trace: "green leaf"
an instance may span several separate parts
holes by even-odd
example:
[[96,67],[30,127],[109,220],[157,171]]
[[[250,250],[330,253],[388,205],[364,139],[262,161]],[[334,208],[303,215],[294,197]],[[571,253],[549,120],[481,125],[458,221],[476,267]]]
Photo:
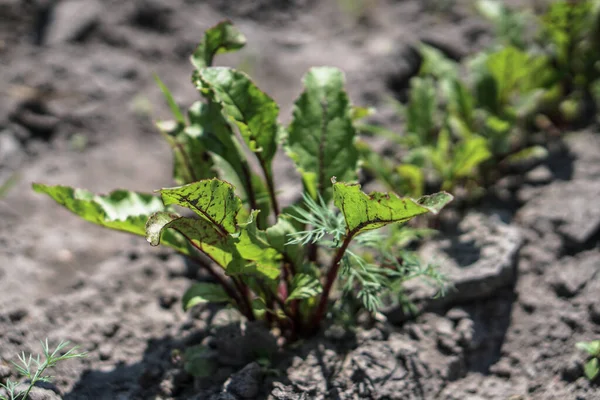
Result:
[[188,310],[197,304],[210,302],[211,303],[217,303],[228,302],[231,300],[222,286],[212,283],[200,282],[192,285],[184,294],[182,300],[184,312]]
[[493,113],[497,113],[500,109],[499,98],[499,92],[498,85],[494,77],[486,73],[487,74],[476,75],[475,88],[475,93],[478,106],[479,105],[483,108]]
[[472,125],[474,108],[475,106],[475,100],[466,85],[457,79],[449,81],[448,109],[452,115],[459,117],[469,127]]
[[218,365],[213,352],[211,352],[209,348],[203,345],[190,346],[185,350],[183,358],[184,360],[184,370],[189,374],[195,377],[199,377],[199,378],[211,376],[216,370]]
[[[267,283],[275,283],[280,274],[280,265],[282,256],[279,251],[271,246],[268,240],[266,232],[259,230],[256,225],[258,211],[252,211],[249,222],[239,225],[240,229],[239,239],[236,243],[236,247],[239,253],[244,259],[253,263],[244,267],[244,273],[253,272],[260,274],[267,279]],[[232,274],[238,271],[231,271]]]
[[235,195],[234,189],[232,185],[226,182],[216,179],[209,179],[196,182],[186,185],[178,187],[162,189],[159,191],[166,206],[174,204],[191,209],[198,215],[205,220],[210,222],[221,236],[225,236],[229,233],[233,233],[237,232],[236,218],[241,206],[241,199]]
[[[92,223],[112,229],[126,232],[142,236],[146,236],[146,222],[151,214],[158,211],[164,211],[165,207],[157,196],[122,190],[116,190],[104,196],[94,194],[86,190],[73,188],[65,186],[52,186],[34,183],[33,188],[36,192],[46,194],[75,214]],[[185,241],[182,237],[173,233],[164,236],[163,243],[187,255],[188,251]]]
[[314,297],[318,295],[322,292],[322,286],[319,280],[314,276],[304,273],[300,273],[295,275],[292,281],[291,288],[292,290],[286,301],[287,302],[296,299],[305,299]]
[[400,185],[402,193],[417,197],[422,196],[424,190],[425,184],[425,178],[422,169],[417,166],[410,164],[402,164],[396,167],[396,171],[400,178]]
[[157,84],[163,93],[167,102],[167,103],[170,108],[174,118],[178,124],[185,125],[186,121],[184,116],[180,108],[177,104],[169,89],[167,87],[160,79],[155,73],[154,78]]
[[419,73],[422,76],[429,75],[437,79],[455,79],[458,75],[459,64],[447,57],[443,52],[436,48],[427,44],[421,43],[419,46],[419,51],[422,57],[422,61]]
[[453,174],[455,178],[461,178],[470,176],[475,168],[492,156],[492,155],[487,146],[487,142],[484,138],[474,135],[465,140],[461,141],[456,147],[453,159]]
[[452,195],[442,192],[429,196],[425,196],[415,200],[408,198],[400,198],[395,194],[373,192],[368,195],[360,190],[360,185],[334,182],[333,188],[334,192],[334,203],[343,213],[347,229],[347,235],[354,236],[365,231],[380,228],[391,223],[403,223],[419,215],[430,212],[436,214],[453,199]]
[[286,210],[278,216],[277,223],[267,228],[265,232],[268,242],[272,248],[276,249],[281,254],[286,255],[288,259],[297,264],[301,262],[301,258],[303,254],[303,250],[301,246],[297,244],[289,244],[289,235],[297,232],[293,222],[293,218],[285,214]]
[[434,138],[432,135],[435,129],[437,122],[437,108],[436,91],[434,83],[431,78],[423,78],[415,77],[410,80],[410,96],[409,103],[406,109],[406,115],[407,133],[416,138],[415,143],[422,145],[432,144]]
[[506,162],[510,165],[515,166],[522,163],[527,163],[541,161],[545,159],[549,156],[549,152],[545,147],[537,145],[538,146],[531,146],[512,154],[506,158]]
[[508,46],[499,51],[489,55],[487,62],[487,67],[489,72],[496,82],[498,89],[498,101],[502,104],[506,103],[512,91],[516,89],[528,74],[528,63],[530,59],[528,55],[522,51],[514,47]]
[[[224,180],[233,184],[243,191],[242,196],[243,201],[249,204],[251,194],[253,194],[261,212],[261,217],[266,218],[269,213],[269,205],[267,189],[261,179],[251,169],[246,160],[243,149],[237,140],[230,126],[224,118],[221,112],[221,106],[213,101],[206,103],[197,102],[189,110],[190,125],[186,130],[192,135],[202,141],[204,148],[210,150],[215,170],[219,171],[219,176]],[[265,195],[266,201],[260,201],[260,195]]]
[[600,340],[594,340],[596,341],[584,342],[580,342],[576,343],[576,347],[581,350],[586,351],[589,355],[594,356],[600,356]]
[[356,133],[352,119],[352,108],[344,87],[344,75],[339,69],[328,67],[318,67],[310,70],[304,77],[304,91],[295,103],[292,122],[289,127],[286,149],[302,176],[306,192],[315,200],[319,195],[327,202],[331,199],[331,187],[330,180],[333,175],[345,180],[355,180],[357,175],[358,152],[354,144]]
[[593,358],[587,362],[584,366],[584,372],[587,378],[591,381],[595,379],[598,375],[600,372],[600,363],[598,358]]
[[157,126],[172,149],[173,153],[173,176],[174,180],[177,184],[182,185],[204,179],[213,178],[216,174],[213,168],[214,164],[210,154],[207,150],[203,141],[202,135],[202,131],[195,130],[186,128],[184,125],[178,124],[172,121],[162,121],[157,124]]
[[196,76],[195,83],[200,90],[210,89],[214,96],[214,100],[221,105],[223,115],[231,122],[237,126],[246,144],[257,156],[265,166],[269,168],[277,148],[276,140],[279,128],[277,121],[279,108],[275,101],[257,87],[245,73],[223,67],[212,67],[198,70]]
[[478,10],[482,15],[493,23],[495,31],[495,35],[499,41],[521,48],[525,48],[525,41],[526,13],[522,11],[514,11],[509,8],[500,1],[494,0],[479,0],[476,4]]
[[235,247],[234,240],[231,236],[222,234],[215,225],[204,219],[198,219],[182,217],[175,213],[161,212],[157,212],[150,217],[146,225],[146,239],[151,245],[156,246],[161,243],[161,236],[164,238],[168,232],[168,228],[174,229],[182,235],[198,250],[205,254],[217,264],[226,270],[239,268],[239,264],[242,260]]
[[367,107],[353,106],[352,109],[351,117],[353,121],[357,121],[363,119],[372,115],[375,113],[375,109],[371,107]]
[[215,55],[222,53],[234,51],[238,50],[246,44],[246,37],[229,21],[224,21],[206,31],[202,42],[199,44],[191,57],[191,61],[195,68],[199,69],[211,66]]
[[593,15],[592,6],[595,2],[589,1],[580,1],[576,2],[564,1],[555,1],[551,5],[547,13],[542,16],[543,29],[542,33],[547,42],[549,38],[553,45],[553,49],[560,63],[565,64],[573,61],[568,58],[570,58],[572,49],[576,46],[576,41],[580,40],[582,33],[590,30],[590,23]]

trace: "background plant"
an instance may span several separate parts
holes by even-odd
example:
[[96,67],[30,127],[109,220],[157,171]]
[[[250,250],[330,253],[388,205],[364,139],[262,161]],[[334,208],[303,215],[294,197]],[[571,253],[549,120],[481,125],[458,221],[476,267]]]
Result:
[[[173,177],[178,186],[157,190],[159,196],[120,190],[104,196],[64,186],[32,185],[36,191],[44,193],[88,221],[110,228],[144,236],[153,246],[161,243],[199,262],[212,278],[212,282],[197,282],[183,295],[183,305],[186,310],[199,303],[212,302],[234,305],[248,320],[262,319],[270,326],[277,326],[289,340],[316,332],[326,314],[334,285],[339,280],[346,293],[354,293],[370,312],[379,307],[378,296],[411,276],[427,276],[440,281],[433,267],[418,271],[414,265],[404,265],[396,258],[361,250],[367,233],[391,224],[402,224],[419,215],[439,212],[453,197],[446,193],[424,196],[416,200],[385,193],[364,194],[356,182],[360,151],[355,147],[356,131],[354,120],[366,111],[352,106],[344,89],[344,78],[341,71],[327,67],[312,68],[304,77],[304,90],[295,103],[291,124],[283,126],[278,122],[279,106],[244,73],[230,68],[212,66],[214,56],[222,52],[238,50],[245,44],[245,37],[229,22],[223,22],[208,30],[190,59],[194,67],[192,81],[202,98],[184,113],[162,82],[157,79],[173,115],[173,120],[158,122],[158,127],[173,150]],[[273,174],[273,159],[280,144],[294,162],[302,178],[303,199],[285,209],[281,207]],[[392,250],[383,240],[374,250]]]
[[600,340],[594,340],[596,341],[584,342],[578,342],[576,345],[577,348],[584,351],[588,354],[589,358],[584,367],[584,372],[587,378],[592,381],[599,376],[600,372]]
[[69,359],[86,357],[87,353],[80,353],[76,352],[78,348],[74,346],[64,352],[64,349],[71,344],[67,341],[61,341],[54,350],[51,350],[47,339],[41,342],[42,348],[42,354],[35,357],[32,355],[26,356],[24,352],[18,356],[19,363],[13,363],[18,373],[29,381],[23,390],[19,388],[19,383],[14,381],[8,380],[3,384],[0,385],[6,392],[6,396],[0,395],[0,400],[26,400],[34,386],[39,382],[51,382],[53,376],[47,375],[49,369],[61,362]]
[[402,134],[381,127],[363,124],[361,131],[382,136],[398,145],[400,157],[390,160],[373,153],[365,143],[361,144],[361,156],[367,169],[393,190],[415,196],[430,190],[465,188],[472,198],[482,192],[478,189],[502,175],[497,171],[526,161],[535,162],[546,157],[547,151],[533,132],[540,128],[552,137],[556,130],[551,128],[577,123],[584,117],[583,111],[593,100],[598,88],[599,59],[598,34],[600,3],[593,1],[573,2],[561,1],[551,4],[546,12],[538,18],[532,13],[513,10],[498,1],[484,0],[477,3],[479,11],[494,23],[496,39],[493,45],[459,63],[446,57],[440,50],[424,44],[419,46],[422,62],[418,76],[411,78],[407,104],[394,103],[406,125]]

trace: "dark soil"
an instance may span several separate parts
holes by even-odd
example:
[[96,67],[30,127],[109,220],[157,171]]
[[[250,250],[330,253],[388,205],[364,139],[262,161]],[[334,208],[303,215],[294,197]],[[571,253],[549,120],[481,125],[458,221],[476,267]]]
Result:
[[[186,59],[206,28],[230,17],[248,37],[249,44],[240,54],[223,56],[218,61],[246,69],[263,89],[282,104],[282,119],[287,122],[293,100],[301,90],[301,77],[311,65],[333,65],[346,71],[350,95],[356,104],[378,107],[380,121],[390,122],[386,95],[403,96],[420,63],[412,45],[423,39],[457,60],[485,45],[490,39],[489,27],[472,13],[471,1],[375,1],[362,16],[340,11],[338,0],[237,1],[151,0],[0,0],[0,184],[13,176],[18,181],[0,202],[0,381],[13,376],[8,365],[21,352],[39,352],[39,339],[70,340],[89,352],[89,356],[57,366],[53,387],[36,389],[32,399],[358,399],[600,399],[600,387],[583,378],[584,355],[574,344],[600,338],[600,137],[595,126],[565,135],[564,143],[543,166],[500,180],[486,202],[421,249],[423,255],[439,262],[458,289],[435,301],[426,287],[413,283],[408,288],[423,314],[408,322],[400,310],[390,305],[374,320],[351,326],[327,325],[319,336],[279,351],[275,339],[260,327],[240,321],[234,312],[204,306],[183,314],[179,300],[198,272],[174,254],[151,247],[143,240],[89,225],[30,189],[31,181],[66,184],[104,193],[117,187],[148,191],[170,185],[170,152],[151,122],[169,115],[151,75],[156,71],[183,105],[197,99],[189,80],[191,66]],[[194,379],[184,372],[177,352],[199,343],[209,344],[220,364],[211,378]],[[293,168],[282,159],[276,178],[288,203],[298,194]],[[272,365],[265,367],[254,362],[257,351],[274,354]]]

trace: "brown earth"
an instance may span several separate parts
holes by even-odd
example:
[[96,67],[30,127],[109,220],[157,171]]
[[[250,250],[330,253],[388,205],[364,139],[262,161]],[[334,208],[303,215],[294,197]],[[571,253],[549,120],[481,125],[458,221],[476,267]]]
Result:
[[[260,87],[282,104],[282,121],[288,121],[292,102],[301,90],[301,77],[311,65],[334,65],[346,71],[349,93],[356,104],[377,106],[381,122],[392,121],[384,97],[404,94],[409,78],[418,71],[419,60],[411,46],[424,39],[458,60],[490,41],[489,26],[476,16],[469,1],[363,0],[371,6],[359,15],[340,9],[340,4],[357,4],[361,1],[273,0],[252,1],[136,0],[0,0],[0,183],[15,175],[18,183],[0,200],[0,381],[12,376],[7,363],[22,351],[39,351],[38,339],[70,340],[90,353],[88,358],[70,361],[56,368],[54,387],[37,390],[31,399],[250,399],[600,399],[600,388],[583,378],[584,355],[573,345],[600,337],[600,205],[600,141],[596,126],[565,136],[565,145],[555,151],[549,161],[524,174],[508,177],[494,187],[489,200],[423,249],[424,255],[440,259],[458,290],[441,301],[432,301],[422,286],[410,287],[425,312],[416,320],[407,322],[392,306],[376,322],[358,327],[327,326],[320,336],[277,354],[269,370],[252,361],[253,349],[274,349],[275,340],[257,326],[241,323],[232,312],[206,307],[183,314],[178,300],[196,276],[197,270],[169,252],[151,247],[143,240],[89,225],[30,189],[31,182],[61,183],[104,193],[117,187],[148,191],[170,185],[170,153],[151,121],[169,115],[151,75],[158,72],[182,105],[197,99],[189,80],[191,68],[187,58],[206,28],[230,17],[248,37],[248,46],[238,54],[221,57],[218,61],[249,71]],[[221,364],[212,379],[195,380],[184,373],[173,351],[204,342],[210,344]],[[294,172],[282,156],[276,179],[288,203],[298,195]]]

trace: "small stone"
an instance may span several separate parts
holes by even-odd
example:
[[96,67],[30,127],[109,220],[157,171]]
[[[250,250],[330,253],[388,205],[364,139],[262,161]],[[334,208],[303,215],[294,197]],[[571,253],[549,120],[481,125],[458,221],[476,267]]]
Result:
[[500,377],[505,378],[510,378],[512,372],[512,368],[509,361],[505,358],[503,358],[495,364],[490,367],[490,372]]
[[437,346],[443,353],[448,354],[460,354],[461,352],[460,348],[456,345],[455,341],[451,338],[446,336],[440,336],[437,340]]
[[244,367],[243,369],[231,376],[229,381],[226,386],[228,392],[230,392],[245,399],[254,399],[258,395],[262,379],[262,372],[258,363],[252,362]]
[[72,252],[70,250],[66,249],[60,249],[56,254],[56,258],[59,262],[67,264],[73,262],[74,260],[74,256]]
[[453,325],[451,321],[447,319],[440,319],[436,324],[435,329],[438,334],[438,335],[447,336],[452,336],[452,334],[454,330]]
[[273,382],[273,388],[270,394],[270,399],[277,400],[300,400],[302,395],[297,393],[292,385],[285,385],[281,382]]
[[99,17],[102,13],[102,4],[95,0],[66,0],[57,4],[53,10],[51,23],[48,29],[45,42],[51,45],[80,40],[88,32],[98,23]]
[[540,165],[527,173],[525,176],[526,181],[531,184],[535,184],[537,185],[541,184],[545,184],[553,180],[553,175],[551,171],[548,167],[544,165]]
[[0,133],[0,165],[4,165],[11,166],[18,163],[23,155],[20,143],[14,135],[9,130],[5,130]]
[[340,325],[335,324],[330,326],[325,330],[324,335],[327,339],[334,341],[338,341],[343,340],[347,337],[348,333],[348,332],[344,327]]
[[451,309],[446,313],[446,317],[453,321],[459,321],[470,317],[468,313],[463,309],[461,308],[456,307]]
[[475,326],[474,322],[470,319],[462,319],[458,324],[455,331],[457,343],[462,346],[468,349],[474,349],[473,343],[474,344],[473,340],[475,336]]
[[409,326],[407,330],[409,334],[413,339],[418,340],[422,340],[424,336],[424,332],[423,332],[422,328],[415,324]]
[[383,334],[380,330],[376,329],[371,329],[367,330],[360,330],[357,334],[357,341],[361,343],[364,342],[377,341],[381,341],[385,339]]

